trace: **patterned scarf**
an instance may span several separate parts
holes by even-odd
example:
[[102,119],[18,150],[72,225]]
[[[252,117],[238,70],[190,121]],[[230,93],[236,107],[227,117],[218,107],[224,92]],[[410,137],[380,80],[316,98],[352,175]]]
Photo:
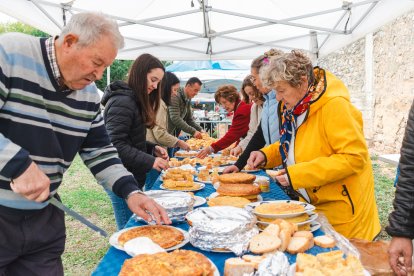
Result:
[[293,109],[288,110],[285,104],[283,104],[282,119],[280,133],[280,145],[279,150],[281,154],[284,167],[286,167],[290,143],[292,138],[293,133],[296,132],[297,126],[297,118],[309,109],[310,103],[314,95],[315,86],[312,84],[308,89],[304,97],[297,103]]

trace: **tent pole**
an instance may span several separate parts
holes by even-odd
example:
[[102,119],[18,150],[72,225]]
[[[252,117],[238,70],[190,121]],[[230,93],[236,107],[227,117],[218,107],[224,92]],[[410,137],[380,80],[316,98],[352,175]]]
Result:
[[368,139],[372,139],[374,126],[373,124],[374,120],[374,104],[375,92],[373,89],[373,77],[374,73],[373,60],[373,53],[374,49],[373,40],[373,33],[370,33],[365,36],[365,85],[364,89],[365,95],[366,116],[367,120],[366,128],[365,132]]
[[111,80],[110,75],[110,66],[108,66],[107,69],[107,87],[109,85]]
[[318,47],[317,32],[315,31],[310,31],[310,48],[311,60],[313,65],[317,65],[318,61],[318,56],[319,52],[318,51]]

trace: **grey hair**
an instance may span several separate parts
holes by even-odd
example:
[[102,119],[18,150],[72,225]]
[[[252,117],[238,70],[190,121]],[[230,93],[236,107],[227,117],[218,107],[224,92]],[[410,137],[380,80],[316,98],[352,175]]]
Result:
[[311,79],[312,69],[312,63],[309,57],[308,57],[302,52],[298,50],[292,50],[291,52],[271,58],[268,65],[264,66],[260,69],[260,77],[263,84],[268,87],[275,87],[278,81],[287,81],[291,86],[295,87],[299,87],[302,82],[301,77],[305,76]]
[[62,30],[58,41],[61,45],[65,36],[70,33],[76,34],[79,38],[78,42],[80,46],[88,46],[93,44],[97,42],[102,36],[107,35],[112,37],[112,41],[114,45],[118,49],[122,49],[124,46],[124,39],[119,30],[117,24],[115,20],[109,18],[102,13],[88,12],[83,13],[79,13],[72,16],[70,20],[67,24]]

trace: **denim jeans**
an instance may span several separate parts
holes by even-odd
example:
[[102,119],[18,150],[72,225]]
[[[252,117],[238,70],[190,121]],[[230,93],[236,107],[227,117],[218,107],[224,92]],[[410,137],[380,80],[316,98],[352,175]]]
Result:
[[111,200],[114,211],[115,218],[118,230],[122,230],[132,215],[133,213],[130,211],[126,202],[124,199],[119,197],[110,190],[106,189],[105,190]]
[[160,174],[160,172],[154,169],[150,169],[152,170],[146,174],[145,189],[145,191],[151,190],[152,188],[152,187]]

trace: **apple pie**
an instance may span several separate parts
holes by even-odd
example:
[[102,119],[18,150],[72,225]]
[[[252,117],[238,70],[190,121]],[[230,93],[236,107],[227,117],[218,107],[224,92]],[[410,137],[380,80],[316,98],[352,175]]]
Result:
[[155,243],[165,249],[172,247],[180,243],[184,240],[184,236],[182,232],[174,228],[169,226],[155,225],[147,225],[149,226],[144,226],[132,228],[127,231],[122,233],[118,238],[119,244],[123,246],[126,242],[132,239],[139,237],[147,237],[151,239]]
[[165,252],[153,254],[145,254],[139,255],[125,261],[122,267],[119,275],[122,276],[138,275],[149,276],[155,275],[160,276],[214,276],[214,269],[211,263],[203,254],[189,250],[176,250],[170,253]]

